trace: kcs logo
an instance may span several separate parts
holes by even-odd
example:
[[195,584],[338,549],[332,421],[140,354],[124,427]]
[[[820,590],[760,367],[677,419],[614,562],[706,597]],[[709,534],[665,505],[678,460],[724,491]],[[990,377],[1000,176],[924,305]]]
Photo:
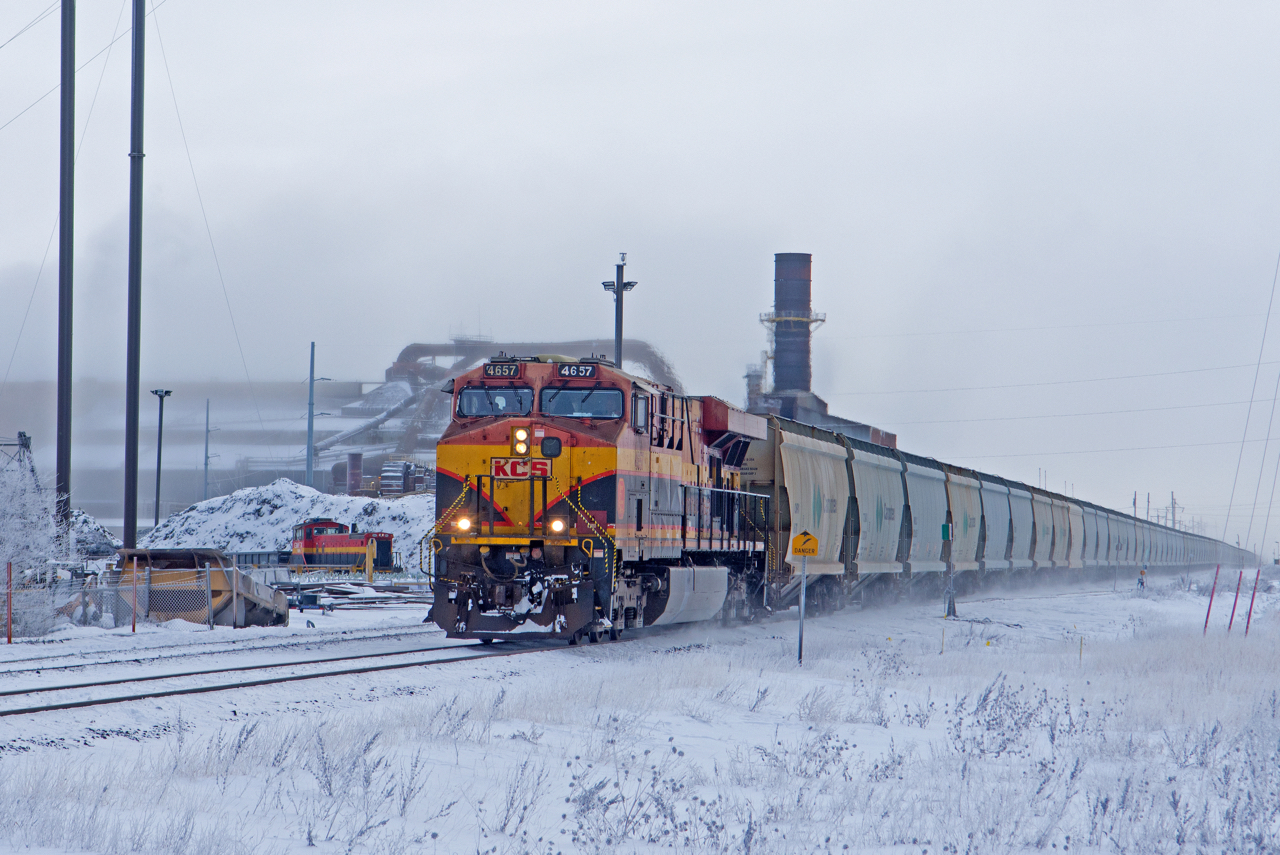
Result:
[[549,478],[552,473],[552,462],[548,459],[502,458],[494,457],[491,461],[491,473],[494,478],[513,480],[527,480],[531,478]]

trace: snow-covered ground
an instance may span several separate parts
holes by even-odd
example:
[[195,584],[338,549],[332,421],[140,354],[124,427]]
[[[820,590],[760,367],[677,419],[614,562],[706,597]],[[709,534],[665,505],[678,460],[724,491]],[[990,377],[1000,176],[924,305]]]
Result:
[[[1209,578],[1157,578],[1145,593],[1098,584],[984,592],[959,601],[960,620],[943,621],[939,603],[908,602],[811,618],[805,625],[805,665],[796,666],[796,613],[745,626],[698,625],[645,634],[624,644],[574,647],[512,657],[0,719],[0,847],[42,852],[286,853],[291,852],[886,852],[901,853],[1056,852],[1272,852],[1280,848],[1280,589],[1265,576],[1247,639],[1242,632],[1249,577],[1231,634],[1226,633],[1236,573],[1223,571],[1207,636],[1202,636]],[[60,673],[54,679],[172,668],[160,655],[190,654],[183,663],[222,666],[264,656],[261,645],[291,642],[320,653],[359,649],[377,631],[400,630],[405,646],[439,638],[413,608],[299,615],[283,630],[69,629],[8,649],[0,687],[30,685],[15,658],[48,657],[47,664],[139,659]]]
[[409,560],[408,550],[416,551],[418,542],[430,529],[434,521],[434,495],[412,495],[399,498],[372,498],[327,494],[280,478],[268,486],[238,490],[230,495],[201,502],[169,517],[139,542],[141,547],[161,548],[184,547],[212,547],[229,552],[247,552],[289,548],[293,526],[307,518],[326,517],[348,525],[355,523],[361,531],[379,531],[393,533],[395,549],[404,553],[405,561]]

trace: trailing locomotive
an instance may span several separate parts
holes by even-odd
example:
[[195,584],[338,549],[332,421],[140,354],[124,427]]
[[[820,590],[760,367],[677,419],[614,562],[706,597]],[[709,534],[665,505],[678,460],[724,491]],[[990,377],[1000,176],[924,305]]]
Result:
[[291,545],[290,565],[331,566],[369,570],[370,562],[374,570],[392,570],[394,566],[393,535],[381,532],[354,532],[351,527],[327,518],[312,518],[294,526]]
[[494,638],[535,635],[594,640],[634,627],[751,616],[795,602],[800,582],[789,545],[792,533],[806,530],[818,536],[821,553],[808,561],[809,595],[819,608],[837,608],[868,584],[975,579],[990,572],[1062,572],[1239,564],[1255,560],[1251,554],[1211,539],[1164,527],[1065,496],[773,416],[755,416],[713,397],[692,397],[621,371],[607,360],[543,356],[495,358],[450,382],[454,417],[437,446],[437,521],[431,544],[435,559],[433,620],[453,637]]

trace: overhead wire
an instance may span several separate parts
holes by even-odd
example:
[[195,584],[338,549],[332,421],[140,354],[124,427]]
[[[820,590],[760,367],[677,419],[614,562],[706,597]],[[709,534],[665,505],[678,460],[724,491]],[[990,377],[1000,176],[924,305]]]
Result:
[[[152,9],[152,22],[155,29],[165,71],[178,124],[210,248],[221,289],[249,389],[250,397],[259,421],[260,430],[267,434],[238,330],[211,228],[179,109],[158,19],[153,13],[165,0],[158,4],[153,4]],[[274,458],[275,454],[273,447],[268,443],[268,456]]]
[[1251,388],[1250,403],[1246,415],[1235,472],[1228,504],[1228,508],[1223,530],[1222,540],[1227,540],[1227,528],[1229,524],[1231,512],[1231,506],[1234,502],[1234,495],[1236,490],[1252,411],[1253,401],[1256,394],[1256,388],[1266,342],[1277,283],[1280,278],[1280,254],[1278,254],[1267,310],[1253,381]]
[[1253,525],[1255,518],[1258,499],[1261,484],[1265,471],[1265,465],[1273,426],[1276,407],[1275,401],[1276,396],[1280,396],[1280,372],[1278,372],[1275,390],[1273,394],[1272,404],[1262,453],[1259,463],[1259,469],[1251,511],[1247,528],[1245,542],[1249,542]]
[[[59,89],[60,83],[54,86],[2,125],[0,125],[1,132],[23,115]],[[88,59],[76,69],[77,73],[82,70],[104,53],[108,52],[115,43],[129,34],[132,29],[131,25],[128,29],[114,37],[111,42]],[[146,13],[150,17],[156,10],[169,0],[161,0],[155,4],[150,12]]]
[[897,426],[940,424],[959,424],[964,423],[1010,421],[1067,418],[1119,414],[1141,413],[1234,406],[1249,403],[1245,400],[1237,401],[1201,404],[1115,410],[1056,414],[973,418],[969,419],[954,419],[911,421],[877,421],[886,425]]
[[[1049,451],[1006,454],[974,455],[953,455],[956,459],[967,460],[1009,458],[1076,455],[1081,454],[1095,454],[1119,452],[1158,450],[1235,445],[1235,440],[1198,443],[1125,447],[1117,448],[1073,450],[1065,451]],[[1261,438],[1246,441],[1252,443],[1262,442]]]
[[[29,315],[48,256],[52,241],[57,232],[61,214],[55,216],[55,221],[28,301],[3,379],[0,379],[0,399],[2,399]],[[117,41],[116,36],[128,0],[122,0],[120,11],[113,32],[113,37],[106,50],[107,56],[103,64],[85,119],[72,163],[77,163],[86,137],[87,132],[110,58],[110,47]]]
[[37,15],[33,20],[23,27],[16,33],[4,42],[0,44],[0,49],[2,49],[53,13],[61,5],[60,0],[56,0],[51,5]]
[[[1049,381],[1038,381],[1022,383],[959,387],[906,390],[881,390],[846,392],[835,392],[834,396],[912,394],[928,394],[954,392],[1009,389],[1105,382],[1134,379],[1147,379],[1156,377],[1173,376],[1231,370],[1250,367],[1256,367],[1254,363],[1242,364],[1141,374],[1119,375],[1107,377]],[[1275,361],[1257,364],[1271,365],[1280,363]]]
[[976,328],[960,326],[954,328],[928,331],[901,331],[881,333],[857,333],[860,339],[879,338],[924,337],[947,335],[967,335],[999,333],[1121,327],[1169,323],[1198,322],[1213,320],[1235,320],[1258,316],[1249,314],[1139,320],[1108,322],[1096,322],[1077,324],[1065,324],[1022,327]]

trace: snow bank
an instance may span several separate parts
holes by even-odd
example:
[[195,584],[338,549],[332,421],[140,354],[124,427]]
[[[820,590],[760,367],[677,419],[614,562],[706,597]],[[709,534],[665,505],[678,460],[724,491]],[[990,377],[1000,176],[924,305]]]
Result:
[[435,514],[434,495],[376,499],[326,494],[283,478],[265,486],[238,490],[230,495],[201,502],[167,518],[153,531],[141,539],[140,548],[215,548],[230,552],[289,549],[292,526],[307,518],[326,517],[349,525],[355,523],[361,531],[379,531],[392,533],[397,551],[411,549],[431,529]]

